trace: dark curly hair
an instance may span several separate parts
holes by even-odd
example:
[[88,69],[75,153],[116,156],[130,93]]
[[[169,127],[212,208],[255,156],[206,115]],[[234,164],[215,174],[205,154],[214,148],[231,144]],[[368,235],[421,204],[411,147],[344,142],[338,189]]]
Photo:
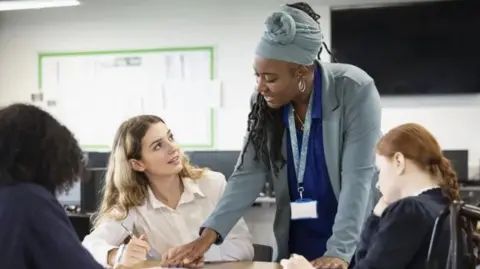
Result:
[[[251,142],[255,151],[255,161],[263,160],[267,166],[270,166],[270,161],[273,165],[273,170],[275,174],[278,174],[279,170],[285,165],[286,161],[284,156],[282,156],[282,140],[285,127],[282,118],[282,113],[280,109],[273,109],[268,106],[262,95],[258,94],[254,103],[248,116],[248,136],[245,148],[247,148]],[[320,15],[314,12],[310,5],[304,2],[296,2],[298,3],[288,4],[289,7],[295,8],[301,10],[306,13],[316,21],[320,20]],[[270,144],[270,150],[269,152],[266,145],[268,132],[272,133]],[[242,153],[241,159],[239,167],[241,167],[243,163],[244,154]]]
[[0,110],[0,185],[9,185],[22,182],[37,184],[44,187],[53,194],[65,192],[69,190],[77,180],[81,178],[86,170],[81,149],[73,134],[48,113],[35,106],[26,104],[14,104]]

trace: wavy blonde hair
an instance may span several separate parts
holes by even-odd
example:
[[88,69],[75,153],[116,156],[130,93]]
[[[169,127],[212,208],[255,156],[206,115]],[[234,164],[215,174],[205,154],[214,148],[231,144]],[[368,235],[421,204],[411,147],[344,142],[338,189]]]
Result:
[[[116,133],[110,157],[103,190],[103,197],[98,212],[92,217],[94,229],[105,219],[113,219],[118,221],[125,219],[130,209],[144,204],[147,197],[149,184],[148,179],[144,173],[133,170],[130,165],[129,160],[134,159],[141,159],[141,143],[143,138],[151,125],[160,122],[165,123],[161,118],[153,115],[141,115],[129,119],[121,124]],[[202,177],[207,169],[193,166],[189,161],[188,157],[181,150],[183,168],[178,175],[181,177],[187,177],[193,179],[198,179]]]

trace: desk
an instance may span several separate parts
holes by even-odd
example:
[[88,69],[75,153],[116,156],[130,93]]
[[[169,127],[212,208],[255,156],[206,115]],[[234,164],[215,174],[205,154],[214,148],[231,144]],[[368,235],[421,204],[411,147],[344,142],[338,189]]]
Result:
[[[214,263],[205,265],[204,269],[282,269],[281,265],[275,263],[261,262],[227,262],[223,263]],[[160,267],[159,262],[152,261],[148,261],[136,266],[132,269],[142,269]]]

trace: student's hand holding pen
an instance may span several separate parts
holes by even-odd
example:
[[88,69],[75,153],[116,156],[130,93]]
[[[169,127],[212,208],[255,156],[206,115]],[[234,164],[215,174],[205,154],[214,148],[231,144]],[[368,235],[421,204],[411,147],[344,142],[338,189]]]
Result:
[[145,235],[141,235],[140,237],[131,237],[129,243],[121,246],[115,252],[115,260],[113,263],[115,266],[115,268],[120,268],[117,266],[129,267],[139,263],[143,261],[147,260],[147,255],[151,248],[147,241]]
[[130,266],[146,260],[147,260],[147,256],[151,248],[146,239],[146,235],[142,235],[138,238],[132,237],[127,245],[126,245],[123,256],[123,259],[121,263],[127,266]]

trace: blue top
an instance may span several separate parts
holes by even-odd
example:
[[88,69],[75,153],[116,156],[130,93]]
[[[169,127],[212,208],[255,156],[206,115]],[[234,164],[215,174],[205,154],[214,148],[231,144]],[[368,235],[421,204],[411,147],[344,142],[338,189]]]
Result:
[[[355,262],[354,269],[386,268],[391,269],[424,269],[434,225],[441,212],[450,205],[440,188],[426,191],[419,195],[405,198],[390,204],[379,217],[372,214],[367,220],[363,228],[355,256]],[[431,258],[433,263],[431,268],[446,268],[442,265],[447,264],[447,258],[449,254],[450,240],[450,229],[449,218],[439,225],[440,229],[437,235],[437,241],[433,249]],[[460,268],[467,268],[471,267],[464,264]],[[462,245],[463,250],[467,246]]]
[[0,187],[0,243],[0,259],[2,268],[29,269],[47,269],[58,268],[81,269],[103,269],[82,245],[71,224],[64,210],[55,197],[43,187],[35,184],[20,183],[15,185]]
[[[312,260],[322,256],[326,250],[326,243],[332,234],[332,229],[337,211],[338,202],[331,185],[326,165],[323,141],[322,110],[322,80],[318,64],[315,71],[313,100],[312,105],[312,118],[304,179],[303,186],[304,188],[303,197],[317,201],[317,209],[318,219],[313,219],[291,220],[290,227],[290,234],[289,247],[290,253],[295,253],[305,256],[308,260]],[[300,197],[297,188],[297,181],[291,146],[289,129],[287,127],[287,163],[289,190],[290,198],[292,202],[297,201]],[[288,126],[288,105],[283,108],[283,117],[285,126]],[[299,148],[301,150],[303,132],[297,128],[297,137]]]

